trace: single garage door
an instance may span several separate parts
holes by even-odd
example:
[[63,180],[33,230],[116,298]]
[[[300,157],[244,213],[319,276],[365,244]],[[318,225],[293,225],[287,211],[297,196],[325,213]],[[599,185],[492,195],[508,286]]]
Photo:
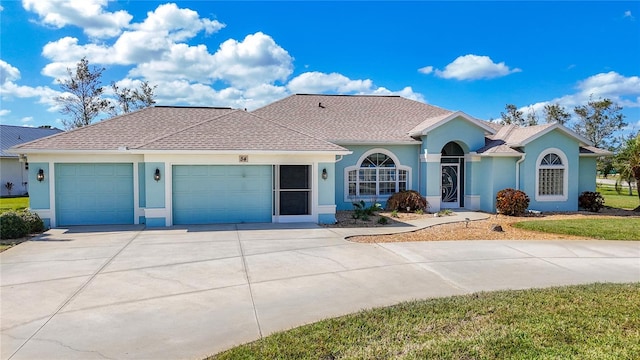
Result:
[[133,165],[125,163],[94,164],[84,163],[76,164],[55,164],[55,181],[57,226],[78,225],[127,224],[134,224]]
[[271,222],[272,206],[272,166],[245,166],[173,165],[173,224],[201,224],[224,223],[264,222]]

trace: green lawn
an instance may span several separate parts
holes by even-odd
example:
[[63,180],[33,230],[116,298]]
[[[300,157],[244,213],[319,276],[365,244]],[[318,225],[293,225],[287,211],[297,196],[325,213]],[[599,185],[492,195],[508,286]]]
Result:
[[30,207],[29,206],[29,197],[12,197],[10,198],[0,198],[0,213],[8,210],[18,210]]
[[387,308],[369,310],[304,326],[272,335],[252,343],[240,346],[209,359],[492,359],[640,359],[640,283],[630,284],[598,284],[535,290],[493,292],[405,303]]
[[522,221],[512,225],[518,228],[549,233],[573,235],[599,239],[614,240],[640,240],[640,218],[630,218],[621,217],[613,219],[611,218],[601,219],[578,219],[556,220]]
[[598,185],[596,191],[600,192],[603,196],[605,200],[605,206],[616,208],[631,210],[635,208],[640,205],[640,201],[637,192],[634,188],[633,196],[628,196],[628,188],[623,188],[621,193],[619,195],[613,186],[603,185]]

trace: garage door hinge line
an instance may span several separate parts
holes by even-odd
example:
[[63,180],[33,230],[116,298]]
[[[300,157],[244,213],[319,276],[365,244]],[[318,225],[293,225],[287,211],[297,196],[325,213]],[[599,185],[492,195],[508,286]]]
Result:
[[248,268],[244,252],[238,231],[237,226],[236,227],[236,235],[238,240],[238,244],[243,267],[248,287],[252,305],[253,309],[254,316],[259,334],[259,338],[263,338],[263,334],[261,328],[254,299],[250,278],[248,272]]
[[12,359],[29,341],[33,338],[62,310],[79,294],[88,286],[99,273],[105,268],[125,249],[141,234],[143,230],[141,230],[136,232],[134,236],[119,250],[112,256],[96,271],[88,278],[86,282],[79,287],[74,293],[67,298],[41,326],[18,347],[8,358],[8,360]]

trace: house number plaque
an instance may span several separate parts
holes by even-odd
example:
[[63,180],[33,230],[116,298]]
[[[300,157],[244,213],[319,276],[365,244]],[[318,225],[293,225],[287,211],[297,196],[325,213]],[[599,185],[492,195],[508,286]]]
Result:
[[239,161],[240,163],[244,163],[248,162],[248,155],[239,155]]

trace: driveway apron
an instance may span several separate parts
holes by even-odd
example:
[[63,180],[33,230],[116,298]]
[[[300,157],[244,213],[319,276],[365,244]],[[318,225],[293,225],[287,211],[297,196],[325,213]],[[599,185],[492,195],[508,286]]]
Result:
[[478,241],[360,244],[344,240],[344,231],[307,224],[283,225],[267,224],[232,224],[162,229],[145,229],[141,227],[87,227],[50,230],[38,239],[24,243],[0,254],[1,359],[63,358],[68,359],[151,359],[200,358],[281,330],[367,308],[391,305],[403,301],[503,289],[517,289],[598,282],[640,282],[640,242],[598,241]]

